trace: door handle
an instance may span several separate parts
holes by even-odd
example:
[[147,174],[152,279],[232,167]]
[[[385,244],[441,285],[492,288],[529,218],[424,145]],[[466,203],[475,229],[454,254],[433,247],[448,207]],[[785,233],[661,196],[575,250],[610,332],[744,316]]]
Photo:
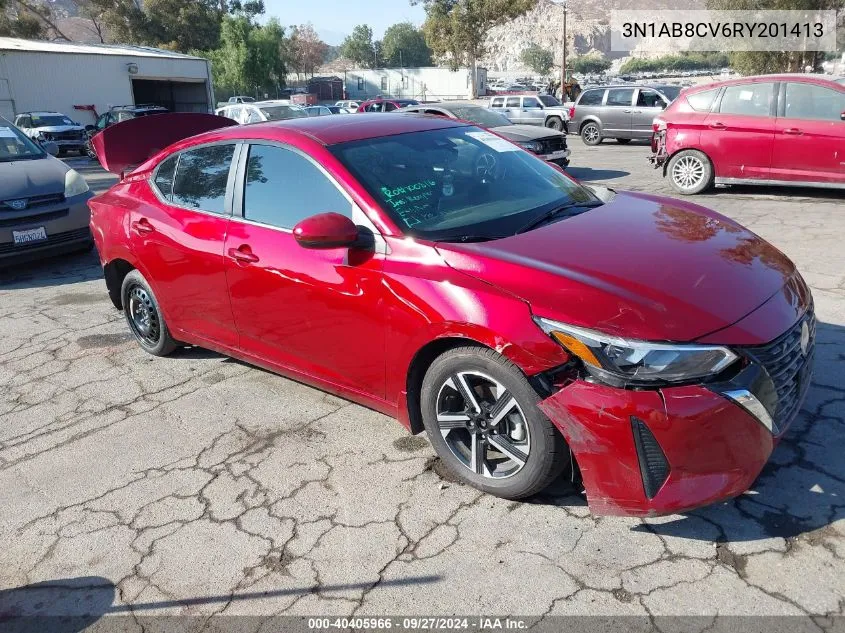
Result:
[[714,122],[710,124],[709,123],[709,127],[713,129],[724,129],[726,128],[725,124],[724,124],[720,122]]
[[637,109],[632,111],[634,112],[632,113],[642,113],[642,111]]
[[797,128],[787,128],[783,130],[784,135],[785,134],[792,135],[802,135],[803,131]]
[[145,235],[151,233],[155,230],[151,223],[145,218],[141,218],[141,219],[137,221],[132,223],[132,227],[137,233],[141,235]]
[[253,253],[248,245],[244,244],[237,248],[230,248],[228,251],[228,255],[239,263],[245,264],[258,262],[259,260],[258,256]]
[[633,111],[630,109],[624,109],[623,112],[626,113],[630,113]]

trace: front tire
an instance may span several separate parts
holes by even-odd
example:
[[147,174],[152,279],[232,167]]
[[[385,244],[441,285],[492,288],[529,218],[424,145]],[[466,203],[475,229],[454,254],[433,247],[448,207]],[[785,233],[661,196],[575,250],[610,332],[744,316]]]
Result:
[[713,181],[713,168],[709,159],[704,153],[697,150],[684,150],[672,156],[667,165],[667,174],[674,189],[684,195],[692,195],[700,193],[709,188]]
[[178,343],[171,336],[154,294],[148,283],[138,270],[131,270],[124,279],[121,288],[121,295],[124,314],[131,331],[142,348],[149,353],[158,356],[166,356],[178,347]]
[[493,495],[509,499],[519,499],[531,496],[543,490],[570,464],[567,446],[560,433],[538,408],[539,396],[516,366],[492,350],[479,347],[461,347],[446,352],[433,361],[424,378],[421,393],[421,407],[424,424],[431,443],[448,469],[463,482]]
[[564,123],[560,117],[553,116],[548,118],[545,122],[545,127],[559,131],[564,130]]
[[589,122],[581,127],[581,138],[585,145],[592,146],[598,145],[603,141],[601,131],[597,123],[593,122]]

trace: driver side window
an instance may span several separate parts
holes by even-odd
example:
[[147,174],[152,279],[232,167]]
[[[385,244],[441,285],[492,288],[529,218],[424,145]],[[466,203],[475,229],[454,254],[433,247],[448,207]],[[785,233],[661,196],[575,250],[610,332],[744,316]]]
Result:
[[104,129],[109,123],[110,113],[102,114],[98,119],[96,123],[96,128],[100,130]]
[[644,90],[640,89],[636,105],[640,107],[665,107],[665,103],[655,91],[649,90]]

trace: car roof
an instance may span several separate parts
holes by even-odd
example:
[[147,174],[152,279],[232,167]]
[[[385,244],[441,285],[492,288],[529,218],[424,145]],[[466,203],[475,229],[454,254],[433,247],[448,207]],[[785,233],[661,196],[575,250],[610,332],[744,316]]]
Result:
[[60,112],[52,111],[32,111],[28,112],[22,112],[15,116],[28,115],[51,115],[68,116]]
[[797,82],[821,85],[829,85],[832,83],[837,83],[837,77],[827,75],[803,73],[782,73],[780,74],[773,74],[739,77],[717,81],[705,84],[701,84],[687,88],[688,92],[697,92],[701,90],[711,89],[727,85],[734,85],[748,83],[757,83],[769,81],[784,81]]
[[[352,141],[416,132],[466,126],[467,124],[450,119],[411,114],[404,116],[392,116],[381,113],[365,113],[347,117],[318,117],[291,119],[252,124],[249,126],[251,131],[261,131],[266,133],[266,138],[274,138],[276,130],[292,130],[308,136],[325,145],[330,145]],[[240,137],[244,131],[238,126],[213,131],[220,136]]]

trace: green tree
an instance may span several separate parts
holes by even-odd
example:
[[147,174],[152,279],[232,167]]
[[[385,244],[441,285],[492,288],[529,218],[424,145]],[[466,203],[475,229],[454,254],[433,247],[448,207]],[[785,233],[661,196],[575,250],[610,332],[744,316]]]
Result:
[[340,49],[340,54],[362,67],[369,68],[374,68],[376,65],[375,61],[376,51],[374,46],[372,29],[366,24],[354,26],[354,28],[351,35],[346,37],[341,44]]
[[274,17],[261,27],[245,15],[224,16],[221,27],[220,44],[218,48],[202,53],[211,60],[214,83],[222,93],[242,94],[271,93],[284,86],[287,69],[285,64],[286,52],[289,45],[284,29]]
[[389,67],[422,67],[431,65],[431,51],[428,46],[422,31],[409,22],[402,22],[391,26],[386,29],[382,42],[382,58],[385,65]]
[[553,66],[553,53],[550,51],[536,44],[532,44],[523,50],[520,56],[521,61],[534,72],[541,75],[547,75]]
[[[426,18],[423,28],[426,40],[434,54],[446,60],[453,69],[465,65],[472,69],[485,52],[484,44],[488,31],[493,27],[507,22],[525,13],[536,6],[537,0],[411,0],[412,4],[422,4],[426,12]],[[472,72],[471,94],[473,98],[477,95],[476,78]]]
[[592,53],[587,55],[577,57],[574,61],[572,65],[573,70],[578,73],[587,74],[601,73],[610,68],[611,62],[602,53]]

